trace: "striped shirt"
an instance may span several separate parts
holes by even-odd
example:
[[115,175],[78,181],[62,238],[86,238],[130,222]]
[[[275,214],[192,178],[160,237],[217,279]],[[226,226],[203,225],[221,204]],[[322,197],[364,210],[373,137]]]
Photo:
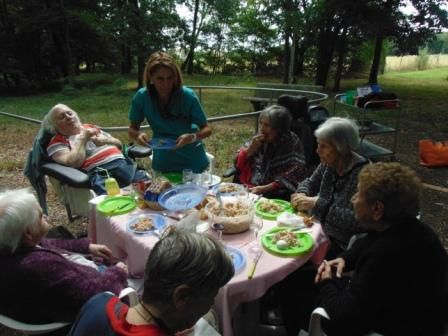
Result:
[[[98,146],[92,141],[88,141],[85,146],[86,156],[85,160],[81,166],[81,168],[87,171],[91,170],[96,167],[106,164],[117,159],[125,159],[120,149],[113,145],[104,145]],[[47,150],[48,156],[51,157],[58,152],[63,151],[70,151],[76,142],[79,141],[79,134],[67,137],[61,134],[56,134],[50,141]],[[97,130],[102,134],[108,135],[107,133],[102,131],[94,125],[88,124],[84,124],[83,127]]]

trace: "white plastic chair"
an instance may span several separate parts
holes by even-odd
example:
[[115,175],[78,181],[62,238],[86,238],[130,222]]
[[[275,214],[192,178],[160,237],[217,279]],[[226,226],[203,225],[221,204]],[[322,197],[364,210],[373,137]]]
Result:
[[[71,324],[73,322],[55,322],[43,324],[33,324],[21,322],[17,320],[13,319],[2,314],[0,314],[0,324],[1,324],[9,328],[26,334],[27,335],[33,335],[44,334],[52,332],[62,328]],[[124,289],[120,292],[119,296],[120,300],[127,296],[129,300],[129,306],[132,307],[139,303],[137,292],[132,288],[129,287]]]
[[130,287],[127,287],[120,292],[119,297],[121,299],[128,297],[129,301],[129,306],[132,307],[136,306],[139,302],[138,294],[137,294],[136,290]]
[[44,334],[52,332],[62,328],[72,323],[70,322],[56,322],[44,324],[30,324],[21,322],[13,319],[2,314],[0,314],[0,324],[1,324],[9,328],[26,334],[27,335],[33,335]]
[[[316,307],[311,314],[308,330],[308,333],[302,330],[299,332],[299,336],[326,336],[321,327],[321,319],[324,318],[330,320],[330,317],[324,308],[320,307]],[[363,336],[382,336],[382,335],[374,332],[370,332]]]

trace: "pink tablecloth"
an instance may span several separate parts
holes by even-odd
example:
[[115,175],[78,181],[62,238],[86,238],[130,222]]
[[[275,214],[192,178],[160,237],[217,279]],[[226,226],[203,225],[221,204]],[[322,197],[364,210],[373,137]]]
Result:
[[[320,224],[315,222],[310,233],[314,241],[314,249],[307,254],[296,258],[280,258],[264,251],[258,263],[253,279],[248,280],[248,273],[253,264],[250,258],[248,243],[253,240],[253,233],[249,231],[234,235],[223,235],[224,243],[241,249],[245,255],[247,260],[245,269],[236,274],[228,284],[221,289],[216,299],[216,306],[220,319],[221,329],[223,336],[229,336],[233,335],[232,324],[232,314],[238,304],[255,300],[263,296],[270,287],[283,279],[310,259],[317,264],[321,262],[325,255],[328,243]],[[154,235],[139,236],[127,231],[126,225],[130,217],[149,211],[137,209],[130,213],[125,215],[110,217],[105,217],[96,211],[96,205],[102,200],[101,196],[90,201],[91,209],[89,231],[89,235],[94,242],[107,245],[116,257],[126,262],[131,275],[137,277],[143,276],[146,259],[157,240]],[[261,233],[265,232],[276,225],[275,221],[263,220],[264,224]],[[166,220],[173,222],[170,218]]]

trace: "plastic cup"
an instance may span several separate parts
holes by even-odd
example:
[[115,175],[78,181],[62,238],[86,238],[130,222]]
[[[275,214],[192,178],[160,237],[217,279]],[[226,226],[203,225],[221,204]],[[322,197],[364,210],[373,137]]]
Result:
[[212,175],[210,173],[206,172],[205,172],[201,174],[201,184],[208,187],[209,186],[211,185],[212,179]]
[[346,94],[346,103],[350,105],[353,105],[354,103],[354,99],[356,95],[356,92],[352,90],[351,91],[347,91]]

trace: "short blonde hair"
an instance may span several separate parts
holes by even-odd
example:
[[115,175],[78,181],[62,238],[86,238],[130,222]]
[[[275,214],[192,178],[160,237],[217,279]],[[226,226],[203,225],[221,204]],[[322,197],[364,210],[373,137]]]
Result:
[[420,197],[422,185],[421,181],[414,171],[408,167],[398,163],[391,163],[379,162],[373,164],[367,165],[362,169],[359,175],[358,180],[363,189],[367,202],[371,203],[377,201],[381,201],[384,205],[384,211],[383,220],[396,220],[408,217],[417,217],[420,206]]
[[167,53],[160,51],[158,51],[152,54],[151,54],[146,64],[143,76],[144,85],[148,86],[151,82],[151,78],[157,70],[163,67],[170,69],[173,73],[175,78],[174,83],[174,89],[178,89],[182,87],[183,83],[183,80],[181,72],[173,57]]

